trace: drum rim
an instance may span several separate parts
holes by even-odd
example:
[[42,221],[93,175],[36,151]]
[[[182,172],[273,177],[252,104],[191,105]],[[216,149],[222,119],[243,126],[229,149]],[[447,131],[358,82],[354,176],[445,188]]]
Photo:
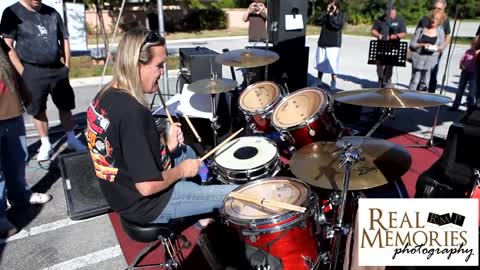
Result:
[[[298,217],[288,223],[296,224],[293,222],[302,219],[304,215],[308,214],[308,208],[306,213],[300,213],[292,211],[289,211],[283,214],[278,214],[273,216],[269,218],[253,219],[240,219],[236,217],[229,216],[226,212],[225,207],[226,204],[229,199],[228,195],[224,198],[221,209],[221,212],[227,221],[240,226],[247,226],[252,223],[256,226],[260,226],[270,224],[274,224],[291,218],[295,216]],[[247,185],[254,185],[262,181],[279,179],[282,180],[288,180],[292,181],[297,182],[305,186],[307,193],[306,200],[299,206],[308,207],[310,204],[312,193],[310,186],[297,178],[289,177],[275,176],[277,177],[270,177],[257,180],[246,183],[232,190],[232,192],[235,192]],[[270,229],[275,230],[277,226],[270,228],[263,228],[260,230]]]
[[[243,138],[250,138],[248,139],[255,138],[259,138],[266,141],[268,143],[273,146],[276,150],[274,157],[267,162],[263,164],[253,168],[245,169],[241,170],[231,169],[225,167],[217,163],[216,160],[217,156],[221,149],[218,150],[216,154],[214,154],[213,160],[214,166],[215,168],[222,172],[232,171],[237,173],[241,173],[249,171],[253,171],[254,172],[258,171],[263,168],[268,167],[265,165],[270,165],[275,163],[279,164],[274,167],[278,167],[280,163],[279,162],[280,158],[278,148],[276,144],[272,139],[261,136],[249,136],[247,137],[243,137],[237,138],[231,141],[230,144]],[[242,178],[234,178],[232,182],[237,181],[248,181],[248,179]],[[223,177],[228,174],[221,174],[222,178]],[[224,177],[228,179],[225,180],[229,180],[229,177]],[[227,183],[227,182],[222,181],[222,182]],[[223,146],[226,147],[227,145]]]
[[[251,116],[256,115],[268,115],[273,113],[269,111],[273,108],[282,100],[282,86],[272,81],[262,81],[250,85],[245,88],[242,92],[238,99],[239,100],[238,105],[241,111],[246,114]],[[255,87],[262,84],[266,84],[268,83],[272,84],[277,87],[278,91],[277,95],[268,105],[261,109],[255,110],[247,110],[242,107],[242,102],[241,104],[242,99],[246,93]]]
[[[325,112],[329,108],[331,108],[332,104],[332,98],[330,94],[326,91],[317,87],[307,87],[298,90],[293,93],[282,98],[282,100],[278,103],[276,105],[272,112],[271,119],[271,125],[279,131],[288,131],[304,127],[316,121],[321,115],[319,112]],[[313,115],[304,121],[292,126],[288,127],[279,127],[275,122],[275,113],[279,107],[287,101],[289,97],[299,94],[302,91],[319,91],[325,94],[325,104],[323,104],[317,109]]]

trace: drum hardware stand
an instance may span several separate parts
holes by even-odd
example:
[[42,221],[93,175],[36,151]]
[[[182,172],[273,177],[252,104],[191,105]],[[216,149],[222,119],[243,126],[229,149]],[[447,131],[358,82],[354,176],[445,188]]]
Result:
[[386,119],[390,118],[393,114],[393,109],[391,108],[382,108],[382,113],[378,121],[377,122],[369,131],[365,136],[366,137],[371,137],[371,136],[383,123]]
[[[340,195],[334,195],[332,203],[336,203],[338,207],[338,215],[336,215],[335,223],[332,229],[334,234],[332,240],[332,258],[330,266],[330,270],[336,270],[339,262],[339,255],[341,240],[343,234],[348,233],[349,228],[344,225],[343,221],[347,199],[349,183],[350,183],[350,175],[355,163],[361,159],[360,153],[357,148],[353,148],[352,145],[348,143],[345,143],[343,152],[340,157],[341,162],[339,166],[344,168],[343,187]],[[338,194],[338,191],[334,192]]]
[[214,143],[213,141],[214,147],[217,146],[218,135],[218,131],[220,127],[220,125],[218,122],[218,117],[216,113],[216,94],[211,94],[211,106],[212,112],[211,125],[214,135]]

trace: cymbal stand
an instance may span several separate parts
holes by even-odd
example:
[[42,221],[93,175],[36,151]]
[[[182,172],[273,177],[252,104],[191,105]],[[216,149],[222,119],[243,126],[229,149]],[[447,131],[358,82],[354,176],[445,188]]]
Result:
[[211,94],[211,102],[212,118],[210,119],[211,123],[211,125],[214,135],[214,139],[213,144],[214,142],[214,147],[217,146],[218,132],[219,127],[220,129],[220,125],[218,122],[218,117],[216,113],[216,94]]
[[334,233],[332,241],[332,259],[330,262],[330,270],[336,270],[339,262],[339,257],[342,235],[348,233],[348,227],[345,226],[343,220],[345,211],[345,207],[347,203],[347,199],[348,191],[350,180],[350,175],[355,163],[361,159],[359,149],[352,147],[351,143],[345,142],[343,153],[339,156],[341,161],[340,166],[344,168],[343,187],[340,197],[338,197],[338,191],[335,191],[337,199],[332,201],[332,204],[338,208],[338,214],[334,217],[333,233]]
[[369,131],[365,136],[365,137],[369,137],[382,125],[384,121],[392,116],[393,112],[392,108],[382,108],[382,114],[377,122]]

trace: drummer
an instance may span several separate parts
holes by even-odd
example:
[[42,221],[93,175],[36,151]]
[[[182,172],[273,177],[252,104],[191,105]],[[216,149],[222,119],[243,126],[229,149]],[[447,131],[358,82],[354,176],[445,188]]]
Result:
[[165,39],[156,33],[140,28],[127,32],[119,44],[113,71],[113,79],[98,93],[87,110],[88,126],[88,145],[102,192],[111,208],[127,220],[142,224],[153,223],[167,223],[171,219],[208,213],[221,206],[224,198],[237,185],[219,185],[201,186],[187,179],[197,176],[202,163],[191,148],[183,144],[184,138],[180,125],[177,123],[161,135],[157,130],[145,98],[145,94],[155,92],[158,86],[157,80],[164,74],[163,64],[166,60]]

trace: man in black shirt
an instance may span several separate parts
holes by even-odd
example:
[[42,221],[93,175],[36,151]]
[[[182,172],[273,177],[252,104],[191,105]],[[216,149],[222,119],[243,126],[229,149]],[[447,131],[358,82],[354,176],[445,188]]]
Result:
[[[374,25],[372,26],[371,35],[381,40],[396,40],[398,41],[405,37],[406,33],[406,27],[405,20],[402,18],[397,16],[396,8],[393,5],[390,11],[390,20],[387,24],[388,8],[385,15],[375,21]],[[377,65],[377,71],[378,79],[380,87],[383,87],[387,84],[391,84],[391,79],[393,72],[393,66]]]
[[[435,93],[437,86],[437,77],[440,59],[441,59],[443,51],[444,51],[451,41],[451,32],[450,23],[448,17],[447,17],[444,22],[442,26],[443,30],[445,34],[445,39],[444,46],[438,49],[440,53],[438,58],[438,62],[435,66],[431,71],[429,85],[427,90],[431,93]],[[445,12],[445,8],[448,6],[446,0],[433,0],[431,6],[431,11],[440,11]],[[423,16],[419,22],[416,28],[424,28],[428,26],[429,22],[429,16]]]
[[[41,0],[22,0],[4,9],[0,26],[2,35],[9,46],[13,49],[14,41],[16,54],[9,54],[13,63],[20,63],[17,68],[23,77],[26,88],[32,96],[32,101],[27,107],[27,112],[34,117],[34,122],[42,143],[37,156],[37,160],[48,160],[52,152],[52,147],[48,137],[48,119],[46,113],[46,106],[49,93],[53,101],[59,110],[59,117],[66,131],[68,148],[77,151],[85,151],[86,147],[76,138],[73,129],[73,121],[71,110],[75,108],[75,99],[73,90],[68,79],[70,56],[69,36],[60,14],[51,7],[42,4]],[[64,63],[60,62],[63,56]]]
[[221,207],[224,198],[237,185],[219,185],[201,186],[185,179],[197,175],[201,162],[190,147],[183,145],[184,139],[179,124],[172,126],[161,136],[157,130],[155,123],[144,97],[144,93],[155,93],[158,88],[158,80],[164,72],[163,65],[166,60],[165,40],[156,33],[143,29],[135,29],[126,33],[119,43],[112,81],[99,92],[87,110],[88,134],[88,143],[96,174],[99,179],[101,189],[109,205],[125,219],[139,223],[167,223],[170,219],[207,213]]

